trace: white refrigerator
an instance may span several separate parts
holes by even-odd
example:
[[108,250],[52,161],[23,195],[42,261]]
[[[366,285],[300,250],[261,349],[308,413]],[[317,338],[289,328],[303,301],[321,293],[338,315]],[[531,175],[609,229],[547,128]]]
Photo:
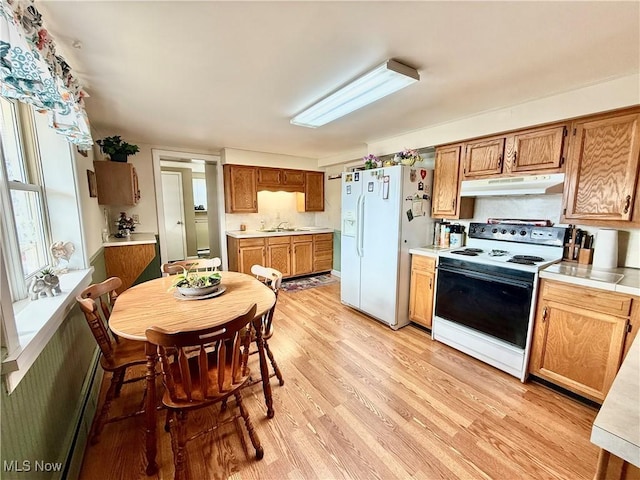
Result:
[[341,299],[342,303],[357,309],[386,324],[395,330],[409,323],[410,248],[420,247],[432,243],[433,221],[431,217],[432,171],[416,166],[396,166],[342,173],[341,252]]

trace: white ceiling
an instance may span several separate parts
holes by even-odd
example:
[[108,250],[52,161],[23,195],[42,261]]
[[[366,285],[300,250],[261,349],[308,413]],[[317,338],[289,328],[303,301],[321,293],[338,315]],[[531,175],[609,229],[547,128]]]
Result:
[[[308,1],[293,2],[83,1],[39,1],[37,5],[60,50],[92,96],[85,103],[96,137],[120,133],[128,142],[187,147],[213,151],[226,147],[319,158],[358,148],[368,142],[546,96],[640,71],[640,2],[374,2],[362,1],[340,2]],[[422,80],[406,89],[316,130],[290,125],[289,118],[323,96],[391,57],[418,69]],[[76,39],[83,44],[80,50],[70,47]]]

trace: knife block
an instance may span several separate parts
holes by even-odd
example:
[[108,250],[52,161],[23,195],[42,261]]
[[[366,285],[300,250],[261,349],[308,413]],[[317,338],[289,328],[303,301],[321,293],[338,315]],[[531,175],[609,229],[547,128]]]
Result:
[[593,249],[589,249],[581,248],[579,251],[578,259],[578,263],[581,264],[591,264],[593,256]]

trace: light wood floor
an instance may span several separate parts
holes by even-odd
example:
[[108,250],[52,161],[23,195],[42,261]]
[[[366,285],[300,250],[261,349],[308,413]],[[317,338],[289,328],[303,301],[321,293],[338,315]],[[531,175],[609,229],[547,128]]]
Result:
[[[264,459],[258,462],[241,442],[233,423],[189,443],[187,461],[192,479],[339,479],[344,478],[381,479],[410,478],[433,479],[591,479],[595,470],[598,449],[588,441],[595,410],[534,383],[525,383],[430,339],[427,333],[411,325],[395,331],[340,304],[338,284],[290,293],[280,292],[276,314],[277,331],[270,343],[285,377],[285,385],[281,387],[272,379],[276,416],[268,421],[260,384],[245,390],[245,402],[265,450]],[[144,479],[143,417],[136,417],[106,426],[99,445],[87,447],[81,479]],[[169,435],[163,431],[161,414],[158,428],[160,473],[152,478],[171,479],[174,471]],[[135,405],[143,386],[134,384],[124,387],[123,396],[113,407]],[[195,424],[213,420],[202,413],[190,418]]]

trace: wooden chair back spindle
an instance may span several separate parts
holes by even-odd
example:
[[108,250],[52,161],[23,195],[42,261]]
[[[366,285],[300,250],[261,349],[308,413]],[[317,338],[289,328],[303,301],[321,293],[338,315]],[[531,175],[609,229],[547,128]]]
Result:
[[[145,331],[149,342],[157,346],[166,388],[172,402],[176,405],[187,403],[200,403],[219,399],[236,390],[248,377],[246,366],[242,364],[243,356],[241,355],[242,337],[239,332],[254,319],[257,306],[253,304],[241,315],[221,325],[190,331],[171,333],[157,327],[151,327]],[[171,362],[175,352],[177,352],[177,361]]]
[[208,271],[218,271],[222,263],[220,258],[215,257],[213,258],[203,259],[203,258],[183,260],[184,261],[177,261],[166,263],[161,266],[161,271],[164,276],[184,273],[183,267],[188,270],[201,272]]

